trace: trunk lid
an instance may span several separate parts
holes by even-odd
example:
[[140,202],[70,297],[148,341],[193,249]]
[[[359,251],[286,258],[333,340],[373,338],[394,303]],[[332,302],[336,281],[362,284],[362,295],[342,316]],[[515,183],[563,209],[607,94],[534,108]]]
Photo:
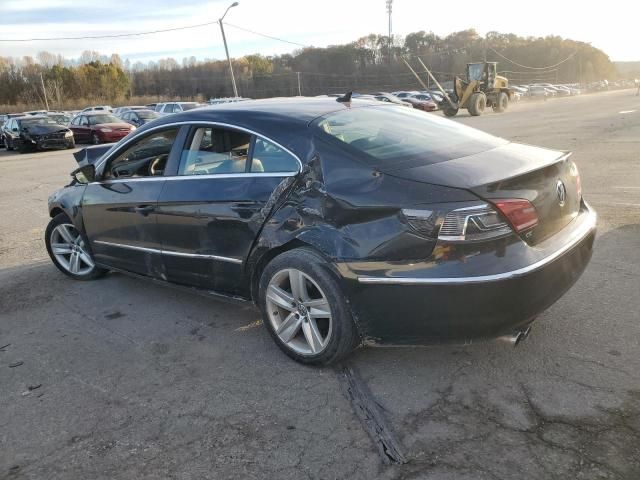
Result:
[[467,156],[442,162],[410,168],[398,169],[383,169],[387,174],[411,180],[470,190],[481,198],[490,202],[506,198],[525,199],[531,202],[536,209],[539,225],[520,233],[523,239],[533,245],[556,233],[573,220],[579,213],[581,202],[581,187],[577,168],[570,158],[570,153],[513,143],[509,143],[490,150]]

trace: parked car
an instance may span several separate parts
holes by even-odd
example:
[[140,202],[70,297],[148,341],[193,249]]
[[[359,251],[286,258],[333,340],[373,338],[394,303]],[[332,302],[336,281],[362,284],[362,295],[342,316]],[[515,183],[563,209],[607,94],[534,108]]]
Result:
[[35,116],[31,115],[10,118],[2,128],[3,144],[7,150],[11,150],[18,149],[20,153],[25,153],[29,151],[38,150],[62,148],[71,148],[75,147],[74,138],[73,134],[69,128],[56,122],[56,120],[45,115]]
[[0,147],[3,148],[5,147],[3,129],[2,127],[12,118],[16,118],[18,117],[25,116],[25,113],[8,113],[10,114],[6,114],[0,115]]
[[157,103],[148,103],[150,104],[146,104],[145,107],[152,110],[155,110],[155,107],[159,104]]
[[28,111],[24,112],[25,115],[29,115],[33,116],[38,115],[45,115],[49,112],[46,110],[37,110],[33,111]]
[[358,344],[428,344],[444,342],[468,342],[505,335],[515,341],[526,335],[533,320],[563,295],[581,275],[591,258],[597,216],[583,200],[578,170],[569,153],[509,142],[450,120],[383,103],[355,99],[347,105],[332,98],[283,98],[220,105],[156,119],[72,174],[75,180],[49,197],[50,222],[45,233],[46,247],[56,268],[79,281],[98,278],[110,269],[180,284],[257,304],[268,332],[287,355],[305,364],[330,364],[345,356]]
[[113,110],[111,106],[105,105],[101,105],[103,106],[96,106],[88,107],[80,111],[82,112],[79,113],[94,113],[92,112],[112,113]]
[[47,112],[46,116],[55,120],[58,124],[62,125],[67,126],[70,124],[71,120],[71,116],[64,113],[52,112]]
[[137,127],[139,127],[155,119],[160,117],[161,115],[156,112],[152,110],[146,109],[131,111],[122,113],[121,119],[126,122]]
[[114,109],[112,113],[117,116],[120,117],[126,112],[134,110],[144,110],[149,108],[145,106],[124,106],[122,107],[118,107]]
[[531,85],[529,88],[528,92],[528,96],[534,98],[541,98],[545,100],[551,95],[546,88],[541,86]]
[[167,103],[160,103],[156,105],[155,111],[162,115],[167,115],[171,114],[178,113],[200,107],[201,105],[196,102],[169,102]]
[[411,105],[403,101],[394,95],[386,92],[378,92],[373,94],[376,100],[403,106],[406,107],[411,107]]
[[421,93],[418,91],[399,91],[397,92],[393,92],[393,96],[394,95],[399,98],[403,99],[407,97],[409,97],[413,95]]
[[90,113],[82,113],[72,119],[70,126],[78,143],[91,143],[95,144],[117,142],[126,136],[132,131],[136,129],[136,127],[127,123],[110,113],[88,112]]
[[431,100],[420,100],[412,96],[402,98],[402,102],[403,101],[410,104],[415,109],[423,110],[424,111],[429,112],[437,110],[438,107],[436,103]]

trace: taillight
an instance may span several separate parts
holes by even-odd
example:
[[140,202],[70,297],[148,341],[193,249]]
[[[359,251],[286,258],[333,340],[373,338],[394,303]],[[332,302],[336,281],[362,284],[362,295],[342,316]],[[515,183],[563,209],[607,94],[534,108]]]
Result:
[[522,199],[501,199],[493,201],[494,204],[508,220],[513,228],[518,233],[538,225],[538,216],[535,208],[528,200]]

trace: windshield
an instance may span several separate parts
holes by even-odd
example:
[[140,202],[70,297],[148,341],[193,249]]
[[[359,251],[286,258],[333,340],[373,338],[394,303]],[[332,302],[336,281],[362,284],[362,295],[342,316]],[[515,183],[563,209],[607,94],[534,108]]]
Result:
[[141,110],[136,112],[136,113],[140,118],[145,119],[151,119],[158,118],[160,115],[156,112],[148,110]]
[[95,125],[109,123],[122,123],[122,120],[113,115],[103,114],[101,115],[92,115],[88,116],[90,125]]
[[355,152],[364,154],[363,159],[373,166],[380,167],[390,170],[426,165],[487,151],[509,142],[450,120],[416,110],[391,105],[354,108],[329,114],[315,121],[322,135],[327,135],[343,143]]

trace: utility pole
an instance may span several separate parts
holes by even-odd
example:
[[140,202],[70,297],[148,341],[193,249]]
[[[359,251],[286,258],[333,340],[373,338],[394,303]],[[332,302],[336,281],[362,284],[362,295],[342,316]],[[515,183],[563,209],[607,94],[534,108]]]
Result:
[[49,110],[49,106],[47,98],[47,95],[43,79],[42,73],[40,73],[40,77],[41,83],[42,88],[45,102],[46,109],[47,111]]
[[392,50],[392,6],[393,0],[386,0],[386,7],[388,15],[388,58],[389,64],[391,64]]
[[234,96],[237,97],[239,96],[235,80],[232,63],[229,54],[226,38],[223,25],[223,20],[230,9],[240,4],[237,2],[233,2],[227,9],[222,17],[218,21],[221,31],[223,39],[224,46],[227,58],[229,64],[229,68],[231,77]]
[[296,72],[297,74],[298,95],[298,96],[302,96],[301,83],[301,72]]

